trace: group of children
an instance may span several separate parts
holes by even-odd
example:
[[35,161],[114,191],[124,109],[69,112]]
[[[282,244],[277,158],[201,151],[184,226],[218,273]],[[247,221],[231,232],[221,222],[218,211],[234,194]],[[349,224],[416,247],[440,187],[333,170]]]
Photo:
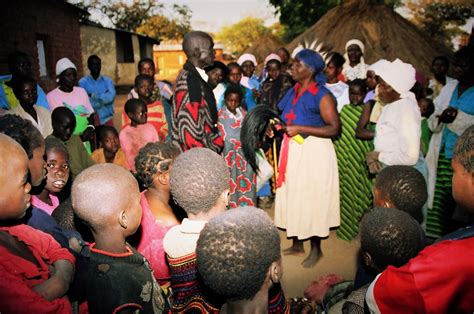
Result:
[[[144,59],[139,64],[134,86],[124,107],[120,132],[110,125],[97,124],[88,94],[77,86],[75,65],[64,57],[56,66],[59,87],[47,95],[53,112],[37,106],[36,82],[28,77],[16,80],[12,88],[20,105],[0,117],[0,163],[5,170],[0,176],[0,251],[0,270],[2,274],[0,312],[18,312],[18,299],[22,300],[21,311],[84,312],[180,312],[279,313],[291,311],[279,283],[282,276],[280,241],[276,227],[264,212],[255,208],[258,196],[272,195],[269,182],[257,192],[257,174],[244,157],[240,132],[247,113],[262,105],[276,109],[279,101],[295,83],[285,70],[290,54],[284,50],[269,56],[265,62],[265,76],[259,80],[255,74],[256,58],[245,54],[237,62],[208,68],[209,82],[214,88],[219,113],[218,126],[225,144],[221,155],[204,148],[193,148],[183,153],[169,141],[172,115],[169,103],[172,93],[168,84],[154,80],[155,69],[152,59]],[[428,247],[425,236],[427,183],[421,172],[410,166],[388,166],[374,170],[371,166],[380,162],[367,159],[373,149],[374,128],[383,102],[389,103],[386,83],[379,74],[385,72],[375,65],[368,68],[367,79],[354,78],[346,84],[341,81],[345,59],[334,52],[326,58],[327,87],[337,100],[342,132],[335,142],[338,161],[342,224],[338,231],[340,237],[348,241],[360,233],[362,254],[359,262],[354,291],[343,305],[349,312],[364,309],[364,299],[373,312],[389,312],[399,308],[468,312],[474,309],[474,292],[469,288],[474,279],[471,263],[473,243],[470,229],[463,229]],[[474,131],[472,125],[458,139],[452,155],[453,197],[459,207],[472,212],[472,159]],[[463,271],[448,278],[437,273],[441,268],[422,268],[446,257],[442,248],[461,257],[448,265]],[[416,94],[421,113],[427,118],[433,115],[432,102],[424,89]],[[436,276],[451,284],[449,289],[427,293]],[[403,276],[421,276],[428,271],[430,279],[421,286]],[[95,128],[98,149],[89,153],[87,145]],[[419,293],[413,302],[399,301],[408,295],[408,291]],[[267,156],[275,154],[276,146],[266,149]],[[390,285],[401,287],[397,294],[389,289]],[[431,300],[430,294],[439,296],[439,300]],[[186,218],[180,216],[179,209],[184,210]]]

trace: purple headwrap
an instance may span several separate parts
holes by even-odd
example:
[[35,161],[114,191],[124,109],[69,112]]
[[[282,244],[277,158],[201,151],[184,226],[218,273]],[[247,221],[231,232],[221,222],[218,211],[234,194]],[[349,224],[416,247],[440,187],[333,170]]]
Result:
[[304,49],[297,53],[295,58],[299,60],[314,71],[315,75],[314,79],[318,85],[324,85],[326,82],[326,78],[323,72],[326,65],[323,59],[320,54],[310,49]]

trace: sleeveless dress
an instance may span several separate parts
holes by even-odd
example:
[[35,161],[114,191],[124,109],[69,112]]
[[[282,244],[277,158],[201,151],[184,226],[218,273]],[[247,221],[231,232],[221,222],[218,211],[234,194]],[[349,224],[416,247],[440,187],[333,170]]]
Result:
[[[280,155],[280,167],[279,176],[285,175],[285,182],[276,190],[275,223],[278,228],[286,229],[288,237],[296,237],[301,240],[315,236],[322,237],[328,237],[330,228],[340,226],[339,201],[339,180],[336,153],[331,139],[312,136],[307,136],[301,145],[285,136]],[[298,98],[297,95],[301,84],[296,84],[294,88],[290,89],[278,105],[282,113],[281,118],[288,125],[323,126],[324,122],[321,117],[319,105],[322,97],[329,93],[327,88],[312,83]],[[287,142],[288,150],[286,169],[282,169],[282,165],[285,141]]]

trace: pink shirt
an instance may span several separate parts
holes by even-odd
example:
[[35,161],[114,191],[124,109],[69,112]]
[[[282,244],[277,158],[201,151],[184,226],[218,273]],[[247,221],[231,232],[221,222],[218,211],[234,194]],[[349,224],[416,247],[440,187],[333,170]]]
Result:
[[168,230],[174,226],[163,226],[156,220],[152,213],[145,195],[145,191],[141,195],[142,218],[141,225],[141,236],[139,244],[137,246],[137,251],[141,253],[149,262],[154,272],[154,276],[160,285],[162,286],[170,280],[168,265],[166,261],[164,248],[163,247],[163,239]]
[[49,195],[52,205],[50,205],[44,202],[35,195],[32,195],[31,202],[32,205],[44,211],[49,215],[51,215],[55,208],[59,205],[59,201],[58,197],[50,193]]
[[61,91],[58,87],[47,94],[47,99],[51,112],[58,107],[64,106],[72,110],[75,115],[88,116],[95,112],[91,104],[87,92],[83,88],[79,87],[74,87],[72,92],[68,93]]
[[158,142],[159,138],[157,133],[155,129],[152,125],[147,123],[142,125],[137,125],[137,127],[132,127],[129,125],[123,128],[120,132],[119,136],[121,147],[125,153],[130,169],[134,172],[136,171],[135,166],[135,159],[138,154],[139,150],[148,143],[153,142]]

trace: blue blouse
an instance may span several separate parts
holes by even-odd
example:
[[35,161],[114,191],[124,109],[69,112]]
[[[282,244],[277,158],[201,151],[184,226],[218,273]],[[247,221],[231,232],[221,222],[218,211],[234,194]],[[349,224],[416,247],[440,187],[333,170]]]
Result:
[[[474,87],[471,87],[465,91],[459,98],[458,95],[458,91],[459,83],[455,89],[450,100],[449,106],[456,109],[464,112],[470,115],[474,115]],[[445,157],[452,160],[453,151],[456,141],[459,136],[455,133],[450,130],[446,127],[443,134],[443,141],[445,148]]]
[[297,125],[318,127],[326,125],[325,124],[320,114],[320,100],[327,94],[331,92],[324,86],[318,86],[314,81],[298,98],[297,96],[298,92],[301,87],[299,83],[296,84],[294,88],[290,89],[281,100],[278,104],[278,108],[282,111],[281,118],[287,125]]

